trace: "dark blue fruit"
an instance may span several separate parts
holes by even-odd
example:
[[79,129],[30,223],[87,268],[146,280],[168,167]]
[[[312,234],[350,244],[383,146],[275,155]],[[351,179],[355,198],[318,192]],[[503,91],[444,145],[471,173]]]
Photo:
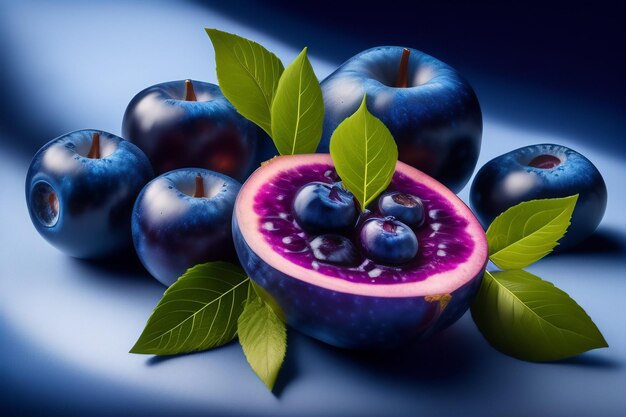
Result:
[[607,191],[605,183],[598,169],[586,158],[578,152],[564,146],[552,144],[538,144],[517,149],[493,159],[483,166],[478,172],[472,184],[470,198],[471,206],[484,227],[488,227],[495,217],[520,202],[538,199],[563,197],[578,194],[579,198],[571,220],[571,224],[565,236],[561,239],[559,249],[565,249],[576,245],[593,233],[599,224],[605,212],[607,201]]
[[264,144],[268,142],[268,138],[258,138],[258,128],[238,113],[232,105],[223,95],[217,85],[198,81],[180,80],[158,84],[147,88],[135,96],[128,105],[123,118],[122,131],[124,137],[134,143],[146,153],[158,175],[179,168],[195,167],[204,168],[223,173],[241,181],[256,167],[255,163],[258,139]]
[[405,263],[413,259],[417,253],[418,249],[418,242],[415,233],[406,225],[396,220],[392,217],[383,218],[373,218],[365,222],[359,234],[362,249],[367,256],[376,261],[385,264],[400,264]]
[[38,232],[51,244],[71,256],[79,258],[103,258],[118,254],[127,249],[132,250],[130,227],[132,209],[135,199],[143,187],[154,175],[148,159],[139,148],[115,135],[97,130],[80,130],[63,135],[51,141],[41,148],[33,158],[26,179],[26,201],[31,219]]
[[356,209],[353,195],[349,192],[339,186],[319,182],[315,182],[306,185],[299,189],[295,197],[293,204],[293,213],[296,220],[301,227],[307,230],[320,232],[329,231],[337,231],[344,230],[355,225],[358,214]]
[[385,124],[392,134],[398,146],[400,160],[430,175],[455,192],[460,191],[469,180],[473,172],[479,155],[482,132],[482,114],[478,100],[470,84],[454,69],[441,61],[418,50],[396,46],[383,46],[369,49],[358,54],[347,61],[320,83],[325,107],[323,133],[318,152],[328,152],[331,135],[341,122],[356,111],[366,94],[368,110]]
[[164,285],[169,286],[189,268],[197,264],[212,261],[235,261],[236,257],[230,227],[235,199],[241,186],[236,180],[217,172],[196,168],[189,168],[171,171],[156,178],[145,186],[135,204],[132,216],[132,235],[136,251],[142,263],[151,274]]
[[314,238],[309,244],[311,248],[314,257],[319,261],[339,265],[357,265],[361,258],[357,250],[349,239],[343,236],[335,234],[325,234]]
[[378,207],[383,216],[391,216],[411,227],[420,227],[424,222],[424,209],[423,202],[417,197],[410,194],[398,192],[390,192],[382,195],[379,200]]

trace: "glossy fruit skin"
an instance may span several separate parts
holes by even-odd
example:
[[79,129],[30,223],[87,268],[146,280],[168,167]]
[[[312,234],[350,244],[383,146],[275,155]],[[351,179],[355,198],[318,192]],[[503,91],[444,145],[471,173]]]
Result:
[[217,85],[198,81],[191,81],[198,101],[187,101],[183,99],[185,95],[185,80],[180,80],[158,84],[145,89],[136,95],[130,102],[125,112],[122,125],[122,135],[142,149],[151,161],[157,175],[179,168],[198,167],[220,172],[242,181],[255,167],[258,128],[238,113],[234,107],[223,95]]
[[[454,323],[466,312],[480,285],[487,260],[487,242],[478,222],[466,206],[468,220],[472,223],[473,237],[476,243],[479,262],[468,266],[468,278],[466,283],[449,292],[417,295],[363,295],[345,291],[332,290],[289,274],[274,266],[252,249],[242,229],[249,220],[250,208],[245,195],[252,195],[263,183],[256,184],[263,171],[275,169],[281,170],[309,164],[332,163],[329,155],[311,155],[281,156],[270,161],[249,178],[242,188],[237,200],[233,216],[233,237],[240,263],[251,279],[262,287],[273,299],[290,326],[307,335],[337,347],[351,349],[391,349],[408,344],[442,330]],[[400,162],[397,166],[397,171],[420,182],[426,175]],[[437,183],[438,190],[448,197],[457,199],[452,192]],[[363,222],[370,218],[368,213]],[[428,177],[429,182],[437,182]]]
[[[104,258],[116,255],[125,250],[132,251],[132,242],[130,230],[131,212],[136,197],[144,186],[154,175],[148,159],[141,150],[131,143],[110,133],[94,130],[79,130],[61,136],[47,143],[36,153],[29,167],[25,186],[27,207],[34,226],[47,241],[60,250],[73,257],[89,259]],[[102,157],[97,159],[87,157],[95,131],[100,134]],[[58,206],[58,216],[53,216],[48,198],[52,189],[57,198]]]
[[412,227],[418,227],[422,225],[425,218],[424,207],[422,201],[417,197],[408,194],[396,192],[382,194],[378,201],[378,207],[381,213],[385,216],[392,216],[401,222]]
[[409,88],[394,88],[403,48],[398,46],[383,46],[369,49],[360,53],[347,61],[321,83],[325,107],[324,125],[322,139],[318,152],[327,152],[332,133],[343,120],[355,112],[366,93],[368,110],[385,124],[398,143],[399,159],[433,177],[455,192],[459,192],[469,180],[474,170],[480,151],[482,131],[482,114],[478,100],[470,84],[448,65],[418,50],[410,49],[408,72]]
[[[486,229],[496,216],[518,203],[535,199],[554,198],[580,194],[567,233],[560,241],[556,249],[561,250],[573,247],[592,234],[599,224],[605,212],[607,201],[607,191],[605,183],[598,169],[586,158],[578,152],[564,146],[553,144],[538,144],[517,149],[492,159],[479,170],[471,186],[470,205],[483,225]],[[553,155],[562,160],[561,164],[551,169],[545,169],[528,166],[529,162],[541,155]]]
[[396,220],[392,217],[384,218],[372,218],[366,221],[361,228],[359,235],[359,239],[363,252],[370,258],[380,263],[389,265],[406,263],[416,256],[418,249],[418,241],[413,231],[406,225]]
[[[230,227],[235,199],[241,185],[235,180],[223,174],[200,168],[183,168],[163,174],[146,185],[138,197],[133,209],[132,218],[132,233],[134,245],[141,262],[152,275],[164,285],[169,286],[189,268],[197,264],[213,261],[236,261],[236,257]],[[204,178],[205,190],[213,190],[207,197],[199,198],[193,197],[194,184],[196,175],[200,175]]]
[[355,225],[358,214],[356,208],[353,195],[338,185],[332,185],[319,182],[315,182],[304,186],[298,191],[293,204],[293,213],[296,220],[301,227],[307,230],[318,232],[331,231],[338,231],[347,229]]

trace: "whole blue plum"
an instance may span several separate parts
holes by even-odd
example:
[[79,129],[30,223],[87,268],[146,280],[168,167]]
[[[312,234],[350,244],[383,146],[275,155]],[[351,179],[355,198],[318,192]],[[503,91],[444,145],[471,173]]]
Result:
[[573,247],[592,234],[599,224],[604,214],[607,203],[607,189],[601,173],[588,159],[576,151],[564,146],[553,144],[538,144],[519,148],[497,157],[485,164],[478,172],[472,184],[470,194],[470,205],[485,228],[500,214],[509,208],[524,201],[539,199],[564,197],[576,194],[579,195],[567,233],[559,242],[559,250]]
[[368,110],[386,125],[397,142],[400,160],[424,172],[438,180],[455,192],[460,191],[470,179],[479,156],[482,132],[482,114],[477,97],[469,83],[454,69],[441,61],[418,50],[396,46],[384,46],[367,49],[347,61],[320,83],[325,105],[324,126],[319,152],[327,152],[331,135],[340,123],[355,112],[366,93]]
[[231,103],[226,99],[217,85],[198,81],[180,80],[158,84],[147,88],[137,94],[130,102],[125,112],[122,125],[122,135],[143,150],[151,161],[157,175],[179,168],[192,167],[200,167],[223,173],[242,181],[258,165],[257,148],[257,140],[262,139],[264,144],[269,140],[265,137],[258,138],[259,128],[239,114]]
[[132,219],[132,233],[134,245],[141,262],[154,277],[166,286],[170,285],[189,268],[197,264],[213,261],[225,261],[236,262],[237,257],[235,251],[231,231],[232,214],[235,200],[241,186],[237,181],[223,174],[200,168],[183,168],[163,174],[146,185],[138,197],[133,210]]
[[79,130],[61,136],[49,142],[38,151],[31,162],[26,179],[26,201],[31,219],[38,232],[50,243],[65,253],[78,258],[103,258],[115,255],[125,249],[132,249],[130,223],[133,204],[142,187],[154,176],[148,159],[141,150],[131,143],[110,133],[96,130]]

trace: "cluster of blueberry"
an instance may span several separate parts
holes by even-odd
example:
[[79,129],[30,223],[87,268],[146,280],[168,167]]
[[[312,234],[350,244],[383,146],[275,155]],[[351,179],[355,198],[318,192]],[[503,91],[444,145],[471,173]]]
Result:
[[424,206],[420,198],[410,194],[395,191],[383,194],[378,200],[376,207],[359,215],[354,197],[351,193],[343,188],[341,183],[328,184],[321,182],[312,182],[301,187],[296,194],[293,204],[293,214],[298,225],[308,232],[317,236],[311,240],[310,244],[314,257],[320,261],[345,266],[358,264],[362,254],[380,264],[397,265],[409,262],[417,255],[419,246],[414,230],[424,224]]

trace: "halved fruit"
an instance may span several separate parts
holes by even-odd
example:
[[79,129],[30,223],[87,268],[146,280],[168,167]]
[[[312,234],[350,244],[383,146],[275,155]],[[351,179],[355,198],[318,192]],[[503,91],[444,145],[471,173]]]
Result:
[[[290,325],[301,332],[335,346],[349,348],[385,348],[398,346],[445,328],[460,318],[467,309],[479,286],[487,260],[487,241],[482,227],[471,211],[454,193],[433,178],[399,161],[387,192],[398,192],[417,197],[424,206],[424,222],[411,227],[417,238],[419,250],[410,260],[399,264],[382,264],[368,258],[367,251],[360,250],[359,231],[368,218],[383,217],[376,200],[361,215],[351,230],[341,232],[343,237],[328,237],[327,232],[306,230],[299,225],[293,215],[293,203],[296,193],[305,185],[316,182],[340,185],[330,157],[327,153],[275,157],[257,170],[244,184],[235,203],[233,219],[233,235],[238,255],[243,267],[250,277],[273,297]],[[335,242],[341,262],[332,262],[333,241]],[[330,242],[328,247],[320,247],[320,242]]]

